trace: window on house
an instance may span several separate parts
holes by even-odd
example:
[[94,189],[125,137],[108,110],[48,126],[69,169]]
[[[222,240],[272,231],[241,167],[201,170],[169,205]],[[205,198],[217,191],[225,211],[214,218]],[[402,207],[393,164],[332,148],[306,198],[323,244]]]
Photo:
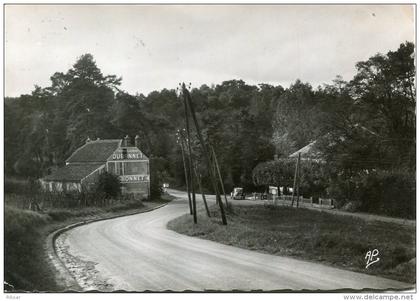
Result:
[[124,169],[125,175],[137,175],[146,174],[148,173],[147,166],[147,162],[125,162],[124,165]]
[[123,162],[116,162],[116,173],[117,175],[121,175],[125,174],[123,172]]

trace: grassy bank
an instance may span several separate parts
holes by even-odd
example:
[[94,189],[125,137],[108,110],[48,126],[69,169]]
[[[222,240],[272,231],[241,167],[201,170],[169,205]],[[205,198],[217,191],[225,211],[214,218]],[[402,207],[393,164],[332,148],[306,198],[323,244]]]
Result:
[[[415,228],[383,222],[366,222],[358,218],[345,216],[338,216],[323,212],[314,211],[309,209],[284,207],[270,208],[262,206],[236,206],[228,211],[228,226],[221,225],[217,209],[213,208],[210,220],[201,211],[198,224],[194,226],[191,215],[184,215],[170,222],[168,228],[183,234],[211,240],[229,245],[271,254],[292,257],[321,263],[341,268],[390,278],[415,284]],[[365,258],[366,252],[375,249],[379,250],[380,261],[366,269],[366,263]]]
[[145,211],[160,205],[171,200],[171,196],[165,196],[161,199],[150,202],[131,201],[127,202],[121,202],[104,207],[68,208],[61,208],[47,209],[42,212],[36,212],[28,210],[24,210],[8,205],[8,196],[6,193],[5,200],[5,224],[4,228],[5,238],[5,282],[4,289],[8,291],[60,291],[66,288],[55,282],[55,270],[50,263],[46,256],[45,243],[48,234],[67,225],[82,221],[133,213],[137,213]]

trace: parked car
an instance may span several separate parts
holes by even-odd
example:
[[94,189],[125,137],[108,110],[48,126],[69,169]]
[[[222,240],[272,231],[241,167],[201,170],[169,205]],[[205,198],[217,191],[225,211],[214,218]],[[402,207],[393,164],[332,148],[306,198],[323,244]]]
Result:
[[233,192],[231,193],[231,197],[232,199],[243,200],[245,199],[245,194],[243,188],[237,187],[238,188],[234,188]]

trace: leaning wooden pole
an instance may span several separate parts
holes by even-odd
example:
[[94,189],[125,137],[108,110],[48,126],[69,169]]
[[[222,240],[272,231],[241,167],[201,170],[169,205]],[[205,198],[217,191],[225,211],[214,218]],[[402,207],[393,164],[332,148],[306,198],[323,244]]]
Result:
[[299,151],[298,156],[297,173],[297,207],[299,207],[299,203],[300,195],[299,193],[300,185],[301,167],[300,169],[301,158],[301,154]]
[[[210,153],[210,161],[211,165],[212,171],[216,178],[216,174],[217,173],[216,169],[216,165],[214,161],[214,159],[212,155],[212,153]],[[216,202],[218,205],[219,199],[219,198],[216,197]],[[221,201],[221,197],[220,196],[220,201]],[[217,183],[217,179],[216,179],[216,183]],[[210,152],[210,148],[209,151]]]
[[184,104],[184,109],[186,126],[187,142],[186,140],[187,145],[189,164],[190,185],[191,189],[192,197],[192,204],[193,218],[195,225],[197,222],[196,202],[195,193],[194,180],[192,160],[192,155],[190,133],[188,110],[188,105],[186,100],[184,96],[183,98]]
[[190,191],[189,184],[189,176],[187,171],[187,167],[186,163],[185,154],[183,142],[182,136],[180,136],[179,139],[180,139],[179,144],[180,142],[182,156],[184,169],[185,179],[187,191],[189,204],[190,214],[192,215],[193,213],[192,208],[192,204]]
[[202,197],[205,206],[206,212],[208,217],[210,217],[210,213],[206,199],[204,192],[202,187],[201,176],[197,171],[197,169],[198,168],[194,167],[195,176],[196,176],[198,183],[199,187]]
[[294,202],[295,191],[296,185],[297,176],[298,168],[298,160],[296,163],[294,178],[293,188],[292,197],[292,201],[291,205],[293,208]]
[[214,150],[213,146],[211,146],[212,154],[214,159],[215,167],[216,165],[216,170],[218,174],[219,179],[222,190],[225,199],[225,203],[227,207],[228,205],[228,203],[224,187],[224,184],[221,175],[220,169],[217,158],[216,154]]
[[194,106],[191,99],[189,92],[186,88],[184,83],[182,84],[183,94],[185,98],[188,102],[191,113],[195,126],[196,130],[204,155],[208,169],[210,173],[211,182],[213,187],[216,194],[216,201],[219,205],[221,213],[222,221],[223,225],[227,225],[227,221],[224,208],[221,199],[218,187],[217,182],[212,166],[210,158],[210,154],[208,149],[205,144],[201,132],[195,113]]

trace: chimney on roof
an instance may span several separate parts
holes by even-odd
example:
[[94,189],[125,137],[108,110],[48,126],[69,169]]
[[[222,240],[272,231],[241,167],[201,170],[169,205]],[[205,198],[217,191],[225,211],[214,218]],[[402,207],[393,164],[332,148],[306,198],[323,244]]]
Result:
[[139,148],[140,150],[140,139],[139,135],[136,135],[135,138],[135,147]]
[[92,142],[90,141],[92,140],[88,137],[87,136],[86,143]]
[[127,134],[124,138],[124,146],[128,147],[129,145],[130,147],[130,139],[128,135]]

